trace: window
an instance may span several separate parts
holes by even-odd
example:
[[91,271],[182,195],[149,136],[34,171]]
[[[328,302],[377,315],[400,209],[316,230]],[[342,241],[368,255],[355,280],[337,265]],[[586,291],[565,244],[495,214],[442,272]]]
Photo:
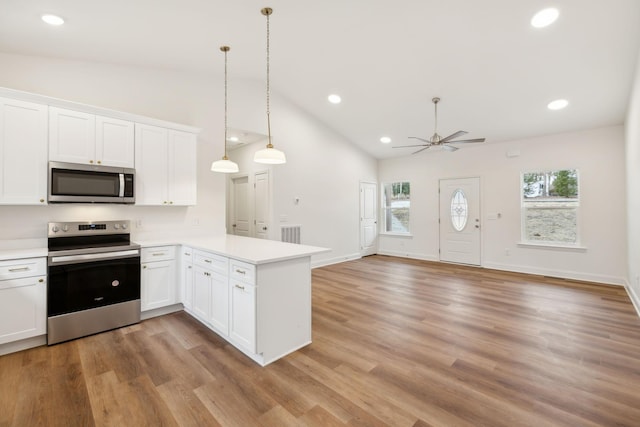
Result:
[[521,181],[522,195],[522,241],[529,243],[569,245],[579,245],[578,224],[579,196],[579,183],[577,170],[573,169],[523,173]]
[[387,183],[383,185],[383,204],[385,224],[385,232],[389,233],[408,234],[409,230],[410,206],[410,182],[395,182],[393,183]]

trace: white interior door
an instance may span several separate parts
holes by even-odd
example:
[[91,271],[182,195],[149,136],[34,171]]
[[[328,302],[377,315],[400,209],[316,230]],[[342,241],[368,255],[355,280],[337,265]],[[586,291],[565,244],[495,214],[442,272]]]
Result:
[[255,237],[264,239],[268,239],[269,197],[269,175],[267,171],[263,172],[255,173],[254,188],[255,214]]
[[360,184],[360,244],[362,256],[372,255],[377,252],[377,187],[376,183],[362,182]]
[[232,218],[232,234],[249,237],[251,233],[251,214],[249,201],[250,199],[249,176],[243,176],[232,179]]
[[481,261],[480,218],[480,208],[479,177],[472,178],[450,179],[440,180],[440,260],[450,262],[474,265],[480,265]]

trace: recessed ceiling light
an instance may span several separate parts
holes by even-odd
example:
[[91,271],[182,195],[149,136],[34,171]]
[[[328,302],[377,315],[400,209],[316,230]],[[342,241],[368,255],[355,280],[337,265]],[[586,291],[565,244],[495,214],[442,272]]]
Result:
[[335,94],[332,94],[328,96],[328,101],[333,104],[337,104],[341,103],[341,98],[340,96]]
[[565,99],[559,99],[553,101],[548,104],[548,109],[553,110],[559,110],[564,108],[568,106],[569,102]]
[[388,144],[392,142],[392,139],[390,137],[386,136],[380,138],[380,142],[385,143],[383,144]]
[[57,26],[64,24],[64,19],[58,16],[50,14],[44,14],[46,15],[42,15],[41,19],[46,23],[50,25]]
[[228,138],[229,141],[234,142],[238,142],[239,140],[239,138],[235,136],[232,136]]
[[531,25],[536,28],[542,28],[547,26],[555,22],[559,15],[558,9],[554,8],[549,8],[542,10],[535,14],[531,20]]

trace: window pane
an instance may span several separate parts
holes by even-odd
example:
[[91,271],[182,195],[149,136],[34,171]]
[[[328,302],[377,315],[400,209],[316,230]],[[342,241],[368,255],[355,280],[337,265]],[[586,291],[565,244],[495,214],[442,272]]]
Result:
[[525,221],[525,240],[530,241],[537,241],[567,243],[577,243],[577,207],[557,207],[553,208],[545,207],[530,207],[524,209]]
[[523,235],[523,241],[575,244],[579,243],[578,228],[579,191],[578,171],[574,169],[531,172],[522,174],[522,207]]
[[407,182],[396,182],[384,184],[383,202],[385,219],[385,229],[387,232],[400,233],[409,233],[409,227],[410,193],[410,184]]
[[451,210],[450,215],[453,228],[457,231],[462,231],[465,227],[467,223],[468,215],[468,206],[467,199],[462,189],[457,189],[453,194],[451,200]]

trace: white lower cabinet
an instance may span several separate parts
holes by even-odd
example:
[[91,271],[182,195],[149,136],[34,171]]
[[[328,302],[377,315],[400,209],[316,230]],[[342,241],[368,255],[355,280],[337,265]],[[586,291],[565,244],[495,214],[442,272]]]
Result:
[[[306,345],[311,343],[311,289],[310,256],[259,264],[253,264],[198,249],[191,251],[183,245],[183,267],[182,283],[183,289],[192,289],[192,298],[187,290],[182,292],[182,300],[185,310],[257,363],[264,366]],[[191,262],[193,274],[187,272]]]
[[141,255],[141,311],[147,311],[168,306],[176,303],[176,273],[175,246],[162,246],[156,247],[142,248]]
[[195,316],[201,320],[208,323],[208,320],[211,316],[211,287],[210,272],[206,269],[200,266],[194,265],[193,284],[193,294],[192,311]]
[[0,261],[0,344],[2,344],[46,334],[46,258],[31,258],[4,261]]
[[237,281],[232,281],[230,303],[230,338],[233,343],[242,347],[252,353],[256,353],[256,289],[254,285],[244,283]]
[[193,304],[194,279],[193,260],[193,249],[189,247],[183,246],[181,248],[180,283],[180,297],[185,309],[189,312],[192,308]]
[[194,315],[202,321],[214,328],[217,332],[226,337],[229,333],[229,294],[227,273],[228,265],[228,258],[198,250],[194,250],[193,253],[193,300],[191,310]]

